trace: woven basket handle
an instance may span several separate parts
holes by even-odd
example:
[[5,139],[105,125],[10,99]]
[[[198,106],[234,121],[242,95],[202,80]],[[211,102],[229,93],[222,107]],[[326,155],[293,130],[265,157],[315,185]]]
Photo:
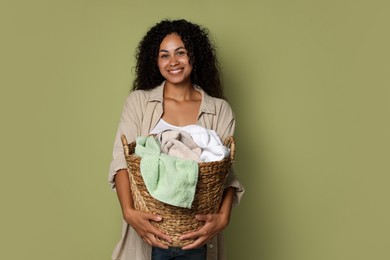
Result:
[[231,161],[234,161],[235,157],[235,141],[233,136],[230,136],[225,139],[224,144],[226,147],[230,148],[230,157]]
[[121,139],[125,155],[125,156],[129,156],[129,151],[128,142],[126,137],[123,133],[121,136]]

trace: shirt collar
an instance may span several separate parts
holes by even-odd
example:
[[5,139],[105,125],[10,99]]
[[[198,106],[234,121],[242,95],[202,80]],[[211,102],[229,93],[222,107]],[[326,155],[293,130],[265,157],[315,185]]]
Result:
[[[200,104],[199,114],[204,113],[212,114],[216,114],[216,110],[214,104],[213,97],[209,96],[200,86],[196,85],[194,85],[195,90],[196,90],[201,93],[202,97],[201,106]],[[155,101],[159,102],[163,102],[163,96],[165,81],[158,86],[152,89],[150,95],[149,102],[153,102]]]

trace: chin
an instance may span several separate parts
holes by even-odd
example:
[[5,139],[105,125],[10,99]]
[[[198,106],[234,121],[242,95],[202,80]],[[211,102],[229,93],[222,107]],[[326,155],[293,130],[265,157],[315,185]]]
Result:
[[181,84],[189,82],[192,82],[188,79],[176,78],[166,78],[166,81],[172,84]]

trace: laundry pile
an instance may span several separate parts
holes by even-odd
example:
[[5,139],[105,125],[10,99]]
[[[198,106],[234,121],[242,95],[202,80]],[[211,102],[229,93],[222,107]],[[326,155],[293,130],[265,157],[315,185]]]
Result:
[[135,154],[141,157],[140,169],[145,185],[151,196],[160,201],[175,206],[187,208],[191,208],[195,193],[198,177],[198,163],[217,161],[221,160],[229,156],[230,152],[229,148],[225,147],[216,133],[216,132],[197,125],[191,125],[176,130],[168,129],[160,132],[154,135],[146,136],[139,136],[136,140]]

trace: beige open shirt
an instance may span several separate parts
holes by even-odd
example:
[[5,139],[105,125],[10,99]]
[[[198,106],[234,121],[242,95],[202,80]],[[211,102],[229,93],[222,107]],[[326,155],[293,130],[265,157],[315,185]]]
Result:
[[[131,92],[127,98],[123,109],[121,118],[115,140],[113,152],[113,159],[110,165],[109,181],[113,189],[115,189],[115,175],[118,170],[128,168],[124,156],[120,136],[125,134],[129,142],[134,141],[136,137],[148,135],[158,122],[163,113],[163,97],[164,81],[161,85],[151,90],[139,90]],[[202,99],[198,116],[197,124],[206,128],[215,130],[222,140],[234,134],[235,120],[234,115],[228,103],[224,100],[210,96],[199,87],[195,85],[195,89],[202,94]],[[112,259],[117,260],[151,260],[151,246],[144,242],[130,225],[123,221],[122,235],[113,252]],[[226,259],[222,232],[207,243],[207,260],[221,260]],[[236,187],[236,194],[233,205],[237,205],[244,191],[244,189],[231,170],[225,183],[225,187]]]

